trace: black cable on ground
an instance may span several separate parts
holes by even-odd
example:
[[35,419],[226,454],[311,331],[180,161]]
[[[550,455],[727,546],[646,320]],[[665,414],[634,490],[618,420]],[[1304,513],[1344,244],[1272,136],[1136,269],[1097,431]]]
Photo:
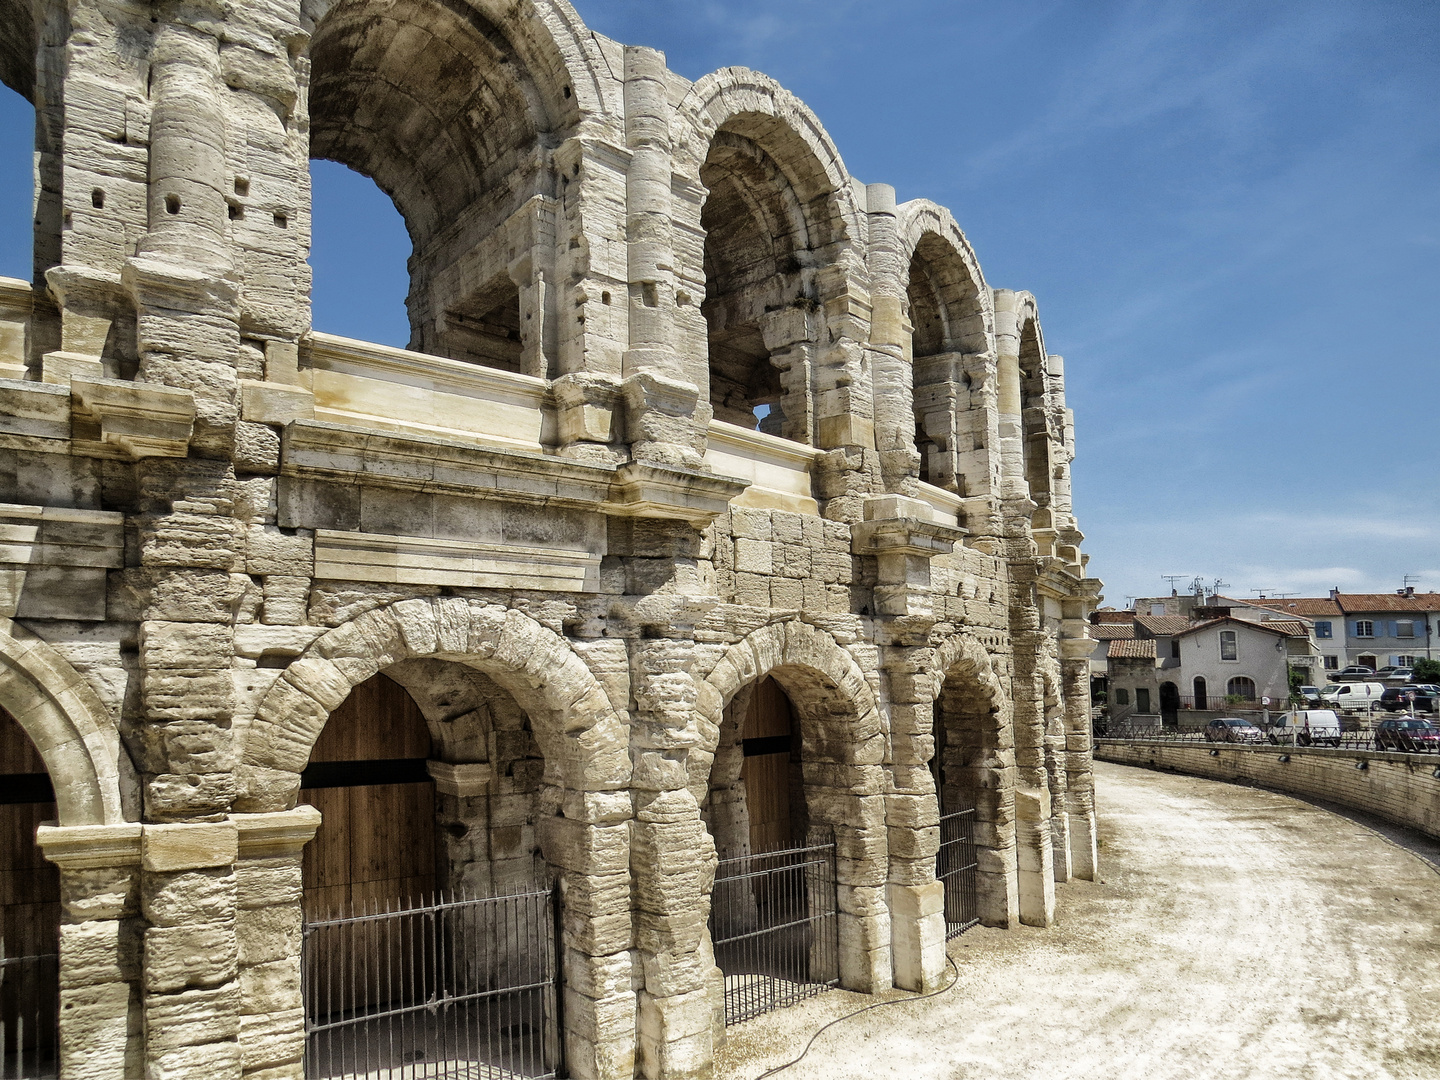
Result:
[[832,1027],[844,1021],[872,1010],[892,1005],[912,1003],[937,997],[949,991],[958,981],[959,972],[954,960],[947,954],[947,963],[952,973],[951,981],[945,986],[925,994],[873,1003],[836,1018],[825,1024],[814,1033],[799,1056],[788,1062],[770,1069],[758,1075],[755,1080],[765,1080],[797,1064],[807,1056],[819,1036]]

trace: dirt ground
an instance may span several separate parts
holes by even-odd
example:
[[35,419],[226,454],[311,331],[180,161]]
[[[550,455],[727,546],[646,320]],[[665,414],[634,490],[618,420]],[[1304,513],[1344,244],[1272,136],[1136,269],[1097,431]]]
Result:
[[[1367,825],[1288,797],[1254,789],[1096,762],[1103,882],[1059,886],[1059,923],[1050,930],[976,928],[950,944],[960,977],[952,989],[929,1001],[896,992],[895,1003],[847,1020],[820,1035],[805,1061],[778,1074],[783,1080],[1046,1078],[1282,1080],[1440,1078],[1440,886],[1440,846]],[[797,1055],[820,1025],[877,999],[836,991],[735,1027],[717,1059],[717,1077],[752,1079]]]

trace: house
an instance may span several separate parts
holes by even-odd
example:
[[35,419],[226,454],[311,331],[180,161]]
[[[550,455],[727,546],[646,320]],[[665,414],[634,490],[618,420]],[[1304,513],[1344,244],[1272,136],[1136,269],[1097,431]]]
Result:
[[[1290,666],[1318,668],[1320,660],[1308,621],[1267,612],[1268,618],[1241,618],[1220,604],[1170,604],[1171,613],[1142,598],[1130,612],[1097,612],[1092,615],[1091,635],[1105,651],[1104,685],[1112,715],[1158,714],[1173,723],[1181,710],[1207,711],[1244,706],[1280,705],[1288,699]],[[1162,613],[1140,614],[1159,609]]]
[[1421,593],[1407,587],[1394,593],[1352,594],[1332,590],[1327,598],[1294,598],[1234,602],[1296,618],[1306,618],[1314,624],[1314,637],[1322,657],[1322,672],[1335,672],[1349,665],[1362,665],[1377,669],[1386,666],[1411,666],[1418,658],[1436,658],[1440,644],[1440,593]]

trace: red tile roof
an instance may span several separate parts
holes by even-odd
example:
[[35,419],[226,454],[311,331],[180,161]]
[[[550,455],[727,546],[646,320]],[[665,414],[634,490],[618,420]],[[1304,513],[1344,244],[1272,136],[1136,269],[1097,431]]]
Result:
[[1136,615],[1135,622],[1151,634],[1157,637],[1167,637],[1183,633],[1191,627],[1192,621],[1189,617],[1180,615],[1150,616]]
[[1097,641],[1129,640],[1136,638],[1137,634],[1136,628],[1132,623],[1127,625],[1109,624],[1092,625],[1089,630],[1090,638]]
[[1247,606],[1271,610],[1284,614],[1307,618],[1318,617],[1340,617],[1343,613],[1338,604],[1328,598],[1294,598],[1237,600],[1222,598],[1227,603],[1233,606]]
[[1393,593],[1383,594],[1348,594],[1340,593],[1339,604],[1345,613],[1359,613],[1418,612],[1440,611],[1440,593],[1418,593],[1408,596]]
[[1257,622],[1241,619],[1231,616],[1223,616],[1192,624],[1184,633],[1188,634],[1224,623],[1237,625],[1269,632],[1282,636],[1296,636],[1289,627],[1301,627],[1299,636],[1308,636],[1303,623],[1286,620],[1277,620],[1269,622]]
[[1133,659],[1152,659],[1156,657],[1155,639],[1136,639],[1134,640],[1111,640],[1108,647],[1107,658],[1112,659],[1120,658]]

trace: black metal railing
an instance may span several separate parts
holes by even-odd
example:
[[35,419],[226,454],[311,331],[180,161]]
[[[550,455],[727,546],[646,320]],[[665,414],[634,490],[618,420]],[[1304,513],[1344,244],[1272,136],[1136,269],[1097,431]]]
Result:
[[5,941],[0,935],[0,1080],[52,1080],[58,1076],[58,953],[11,957],[4,954]]
[[944,889],[944,910],[947,940],[957,936],[978,923],[978,862],[974,834],[976,811],[971,808],[944,815],[940,818],[940,841],[936,864],[936,875]]
[[309,921],[304,926],[302,963],[306,1022],[306,1078],[368,1077],[389,1080],[498,1080],[511,1077],[555,1077],[564,1075],[559,967],[559,894],[546,887],[482,898],[451,898],[389,911],[371,911]]
[[1144,726],[1130,724],[1101,734],[1096,737],[1124,741],[1153,741],[1221,746],[1230,745],[1311,746],[1374,752],[1393,752],[1423,754],[1440,754],[1440,743],[1432,735],[1427,738],[1411,735],[1402,730],[1388,731],[1365,730],[1341,731],[1338,736],[1330,735],[1309,737],[1306,733],[1261,731],[1262,741],[1247,743],[1241,740],[1209,740],[1203,731],[1183,731],[1161,725]]
[[839,925],[834,842],[816,845],[720,860],[712,898],[710,927],[717,963],[724,975],[725,1023],[730,1025],[797,1002],[839,984]]

